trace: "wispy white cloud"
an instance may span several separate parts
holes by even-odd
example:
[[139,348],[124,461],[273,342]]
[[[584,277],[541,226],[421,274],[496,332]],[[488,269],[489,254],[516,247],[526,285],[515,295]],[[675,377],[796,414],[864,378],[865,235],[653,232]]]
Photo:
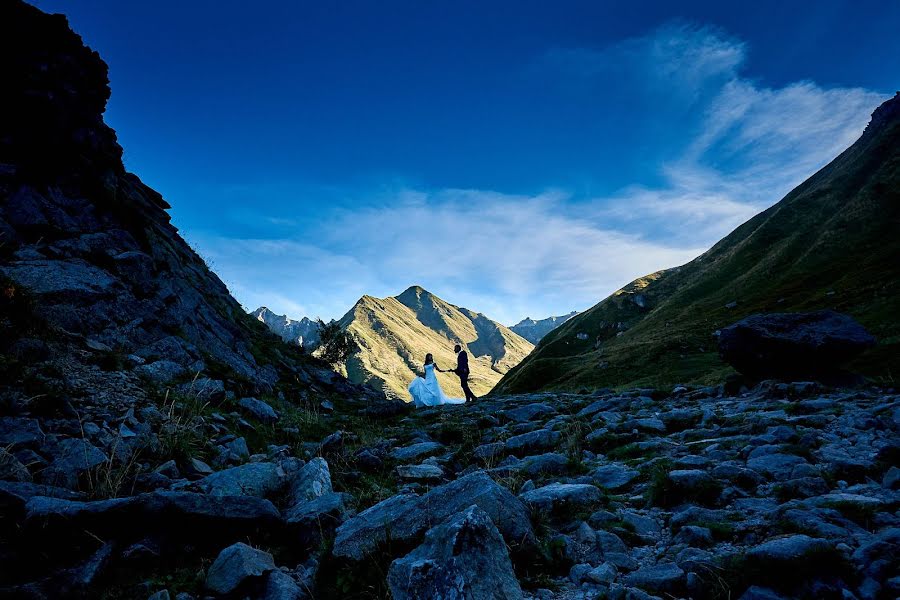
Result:
[[[285,226],[278,231],[289,231],[291,223],[316,223],[282,239],[233,239],[206,232],[193,232],[191,238],[211,260],[237,297],[250,309],[263,304],[292,316],[340,317],[363,294],[383,296],[398,293],[410,284],[420,284],[448,300],[511,324],[526,315],[541,317],[586,308],[638,276],[688,261],[754,214],[772,204],[855,140],[884,95],[860,88],[825,88],[807,81],[769,88],[742,75],[747,51],[745,44],[716,29],[681,23],[601,49],[556,49],[541,64],[578,81],[615,80],[628,94],[648,96],[662,107],[659,127],[685,132],[671,159],[656,166],[660,185],[632,185],[606,197],[584,199],[565,192],[566,182],[550,182],[560,189],[533,195],[513,195],[487,190],[424,190],[391,185],[355,202],[341,202],[340,207],[320,208],[314,220],[308,215],[260,215],[259,219]],[[348,197],[354,194],[331,190],[332,195]]]

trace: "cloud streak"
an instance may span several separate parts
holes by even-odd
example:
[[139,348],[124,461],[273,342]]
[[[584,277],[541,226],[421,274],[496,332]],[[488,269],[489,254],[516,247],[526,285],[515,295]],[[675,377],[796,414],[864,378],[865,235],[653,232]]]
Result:
[[680,23],[600,49],[556,49],[546,55],[540,64],[571,81],[614,80],[647,102],[666,103],[658,126],[683,129],[684,137],[670,159],[656,165],[658,185],[632,185],[604,197],[580,198],[566,191],[566,182],[547,182],[556,188],[528,196],[488,190],[401,188],[369,195],[311,215],[258,215],[275,224],[314,223],[280,239],[227,237],[196,230],[189,236],[211,260],[239,300],[250,309],[262,304],[294,316],[340,317],[362,294],[391,295],[417,283],[450,301],[477,310],[510,324],[527,315],[538,318],[585,309],[638,276],[689,261],[745,220],[776,201],[855,140],[884,95],[860,88],[824,88],[806,80],[777,88],[765,87],[742,75],[747,51],[745,44],[716,29]]

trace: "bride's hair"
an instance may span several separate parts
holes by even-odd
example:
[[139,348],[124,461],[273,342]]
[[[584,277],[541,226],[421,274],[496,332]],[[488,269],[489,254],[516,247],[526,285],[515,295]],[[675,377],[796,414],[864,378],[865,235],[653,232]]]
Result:
[[426,365],[434,363],[433,356],[430,352],[425,356],[425,360],[424,364]]

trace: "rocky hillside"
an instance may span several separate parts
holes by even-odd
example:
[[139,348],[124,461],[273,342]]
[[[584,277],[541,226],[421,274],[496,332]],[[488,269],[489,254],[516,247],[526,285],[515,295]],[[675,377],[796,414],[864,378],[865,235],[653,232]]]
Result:
[[667,388],[679,382],[716,382],[732,372],[715,353],[715,333],[726,325],[754,313],[831,309],[852,315],[880,340],[878,346],[858,359],[857,370],[875,379],[891,379],[900,368],[900,246],[900,93],[876,110],[865,132],[857,142],[772,207],[749,220],[701,256],[682,267],[661,271],[638,279],[547,335],[528,358],[508,373],[496,390],[508,393],[544,389],[571,389],[637,385]]
[[526,318],[515,325],[511,326],[510,329],[533,344],[536,344],[551,331],[555,329],[576,315],[576,310],[566,315],[550,317],[538,320],[534,320],[530,318]]
[[[360,350],[346,362],[346,374],[351,381],[368,384],[408,400],[407,386],[421,371],[425,355],[432,352],[438,366],[445,369],[455,368],[457,358],[453,352],[454,344],[460,343],[469,353],[471,374],[470,386],[476,395],[486,395],[508,370],[520,362],[532,349],[532,344],[503,326],[476,312],[450,304],[417,286],[413,286],[397,296],[382,299],[365,296],[340,320],[341,325],[352,335]],[[447,395],[461,394],[458,378],[450,374],[437,374]]]
[[261,307],[250,313],[251,316],[267,326],[269,330],[276,334],[285,342],[302,346],[308,350],[314,349],[318,343],[318,324],[305,316],[299,320],[291,319],[283,315],[277,315],[266,307]]

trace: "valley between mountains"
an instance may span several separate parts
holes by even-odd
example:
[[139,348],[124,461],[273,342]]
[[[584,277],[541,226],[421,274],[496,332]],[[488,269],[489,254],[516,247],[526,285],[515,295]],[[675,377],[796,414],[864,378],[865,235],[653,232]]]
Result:
[[[261,309],[249,315],[172,224],[166,199],[125,168],[116,135],[103,118],[111,91],[107,66],[60,15],[48,14],[20,0],[0,2],[0,62],[4,85],[0,137],[0,598],[138,600],[485,599],[516,600],[889,600],[900,596],[900,303],[900,94],[880,105],[860,140],[778,203],[738,228],[695,261],[640,278],[582,313],[507,327],[414,286],[390,298],[363,297],[338,323],[358,347],[336,370],[313,351],[318,327]],[[479,402],[414,410],[403,395],[426,351],[451,368],[453,341],[469,348]]]

